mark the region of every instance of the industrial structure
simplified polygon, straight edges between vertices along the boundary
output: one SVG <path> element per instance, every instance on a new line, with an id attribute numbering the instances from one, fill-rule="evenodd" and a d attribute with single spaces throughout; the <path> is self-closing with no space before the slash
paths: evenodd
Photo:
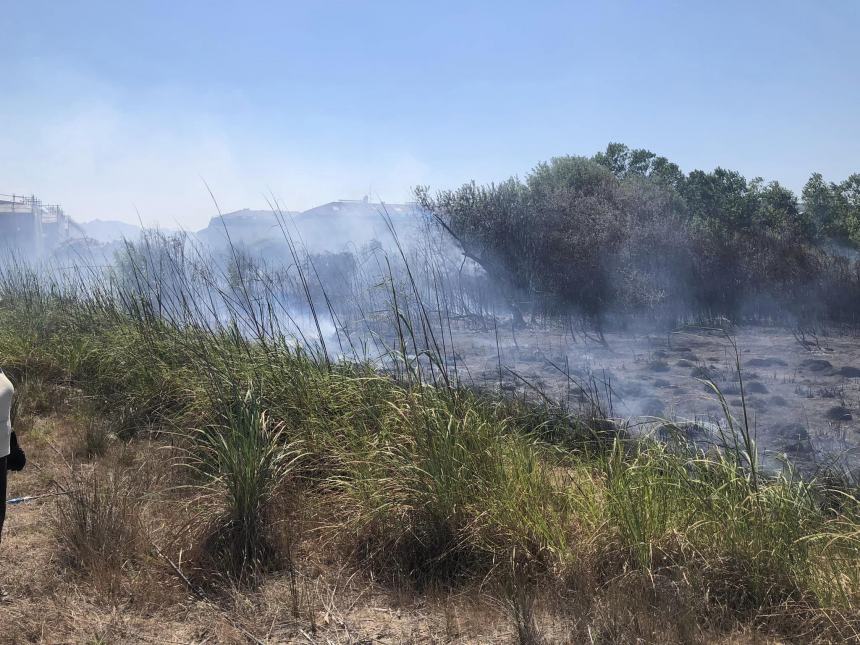
<path id="1" fill-rule="evenodd" d="M 73 237 L 79 237 L 81 232 L 80 227 L 64 213 L 63 209 L 57 205 L 46 205 L 39 199 L 34 196 L 8 195 L 0 194 L 0 249 L 13 251 L 18 256 L 28 258 L 41 258 L 57 249 Z"/>

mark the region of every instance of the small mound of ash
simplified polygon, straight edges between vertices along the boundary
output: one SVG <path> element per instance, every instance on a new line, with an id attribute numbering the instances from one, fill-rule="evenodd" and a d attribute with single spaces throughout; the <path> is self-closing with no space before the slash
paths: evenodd
<path id="1" fill-rule="evenodd" d="M 841 406 L 835 406 L 828 409 L 825 415 L 827 419 L 834 421 L 849 421 L 853 419 L 851 412 L 846 407 L 839 405 Z"/>
<path id="2" fill-rule="evenodd" d="M 800 369 L 821 373 L 833 371 L 833 366 L 829 361 L 822 359 L 806 359 L 799 364 Z"/>
<path id="3" fill-rule="evenodd" d="M 778 366 L 783 367 L 787 366 L 787 362 L 778 358 L 754 358 L 749 360 L 745 364 L 746 367 L 773 367 Z"/>
<path id="4" fill-rule="evenodd" d="M 768 388 L 762 383 L 758 381 L 750 381 L 745 384 L 745 390 L 750 393 L 757 394 L 765 394 L 769 393 Z"/>

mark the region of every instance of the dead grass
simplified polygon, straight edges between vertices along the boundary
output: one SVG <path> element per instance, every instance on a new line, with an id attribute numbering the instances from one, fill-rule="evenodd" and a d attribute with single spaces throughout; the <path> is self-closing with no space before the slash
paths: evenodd
<path id="1" fill-rule="evenodd" d="M 620 546 L 583 544 L 565 571 L 516 581 L 504 589 L 479 580 L 416 587 L 408 576 L 380 578 L 355 555 L 355 545 L 343 531 L 344 507 L 337 491 L 277 491 L 275 532 L 292 565 L 267 572 L 254 588 L 223 583 L 200 596 L 185 583 L 199 574 L 189 556 L 195 547 L 195 535 L 186 529 L 199 498 L 171 465 L 172 447 L 141 438 L 127 443 L 112 440 L 108 450 L 88 455 L 80 450 L 81 435 L 94 424 L 83 403 L 64 407 L 59 414 L 28 412 L 31 421 L 21 436 L 31 459 L 28 469 L 11 477 L 10 496 L 70 493 L 10 507 L 0 559 L 7 594 L 0 604 L 0 614 L 16 631 L 0 633 L 1 643 L 432 643 L 777 643 L 780 633 L 800 634 L 803 642 L 860 642 L 855 624 L 846 616 L 823 612 L 795 600 L 765 614 L 750 607 L 744 615 L 712 598 L 702 598 L 694 590 L 734 583 L 732 571 L 697 570 L 688 556 L 685 568 L 673 568 L 671 543 L 650 570 L 629 570 Z M 707 585 L 689 578 L 698 575 L 707 577 Z"/>
<path id="2" fill-rule="evenodd" d="M 59 560 L 63 566 L 90 579 L 97 589 L 112 595 L 117 592 L 124 577 L 132 577 L 146 566 L 148 548 L 144 523 L 144 491 L 139 480 L 131 473 L 96 467 L 90 474 L 76 473 L 61 486 L 63 494 L 58 497 L 52 517 L 52 528 L 57 543 Z"/>
<path id="3" fill-rule="evenodd" d="M 108 451 L 114 438 L 109 422 L 104 419 L 93 418 L 88 420 L 83 425 L 76 448 L 76 456 L 86 459 L 90 459 L 104 456 Z"/>
<path id="4" fill-rule="evenodd" d="M 169 564 L 154 555 L 148 545 L 155 542 L 183 572 L 187 571 L 183 554 L 188 537 L 176 532 L 185 520 L 182 502 L 189 503 L 156 446 L 142 442 L 114 450 L 90 463 L 82 462 L 76 448 L 81 419 L 50 416 L 38 417 L 25 438 L 34 465 L 11 479 L 10 496 L 57 493 L 56 481 L 78 489 L 69 498 L 45 498 L 10 508 L 0 565 L 16 574 L 4 577 L 3 615 L 16 631 L 0 633 L 0 643 L 248 643 L 253 638 L 265 643 L 439 643 L 718 642 L 697 626 L 675 589 L 651 588 L 649 580 L 622 578 L 591 599 L 583 592 L 565 596 L 554 590 L 519 590 L 516 599 L 475 585 L 456 588 L 431 587 L 418 594 L 410 584 L 380 584 L 356 567 L 326 527 L 335 518 L 306 514 L 304 521 L 289 523 L 304 529 L 291 535 L 296 569 L 269 574 L 256 589 L 226 587 L 204 601 L 194 596 Z M 770 642 L 738 626 L 735 639 L 722 642 Z M 318 500 L 305 499 L 305 506 L 320 507 Z"/>

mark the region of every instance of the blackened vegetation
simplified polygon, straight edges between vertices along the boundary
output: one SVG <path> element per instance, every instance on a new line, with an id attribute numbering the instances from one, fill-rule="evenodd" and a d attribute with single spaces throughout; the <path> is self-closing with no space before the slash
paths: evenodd
<path id="1" fill-rule="evenodd" d="M 705 312 L 737 319 L 786 318 L 803 322 L 823 319 L 855 323 L 860 315 L 860 173 L 840 183 L 826 183 L 819 174 L 813 174 L 799 198 L 776 181 L 765 184 L 761 177 L 749 181 L 737 172 L 718 168 L 711 172 L 696 170 L 686 174 L 675 164 L 646 150 L 633 150 L 615 142 L 592 158 L 567 156 L 539 164 L 525 179 L 511 178 L 501 183 L 482 186 L 473 183 L 432 195 L 426 187 L 417 189 L 418 202 L 459 241 L 465 253 L 504 286 L 517 321 L 528 307 L 532 313 L 580 313 L 601 324 L 609 315 L 633 313 L 672 318 Z"/>

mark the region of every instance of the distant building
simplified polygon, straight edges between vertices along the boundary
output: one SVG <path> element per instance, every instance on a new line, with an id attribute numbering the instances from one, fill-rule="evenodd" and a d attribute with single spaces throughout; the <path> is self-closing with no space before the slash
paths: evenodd
<path id="1" fill-rule="evenodd" d="M 11 251 L 23 258 L 38 259 L 65 243 L 72 235 L 77 233 L 77 225 L 67 217 L 61 207 L 54 205 L 44 205 L 36 196 L 0 195 L 0 248 L 7 252 Z"/>

